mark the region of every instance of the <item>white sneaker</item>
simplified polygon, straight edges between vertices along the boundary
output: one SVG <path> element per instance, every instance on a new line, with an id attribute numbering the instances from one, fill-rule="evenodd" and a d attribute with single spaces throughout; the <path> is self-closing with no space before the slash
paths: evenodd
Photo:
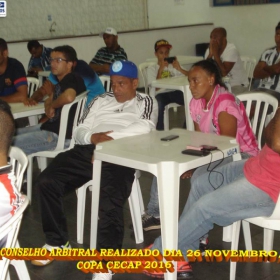
<path id="1" fill-rule="evenodd" d="M 69 244 L 69 240 L 65 245 L 59 246 L 52 246 L 48 244 L 46 244 L 41 248 L 46 248 L 47 250 L 47 251 L 51 252 L 53 248 L 54 249 L 71 249 L 71 245 Z M 31 263 L 32 264 L 36 266 L 45 266 L 51 263 L 54 260 L 45 259 L 43 260 L 32 260 Z"/>
<path id="2" fill-rule="evenodd" d="M 108 273 L 94 273 L 92 279 L 93 280 L 111 280 L 113 275 L 115 275 L 109 270 L 108 269 Z"/>

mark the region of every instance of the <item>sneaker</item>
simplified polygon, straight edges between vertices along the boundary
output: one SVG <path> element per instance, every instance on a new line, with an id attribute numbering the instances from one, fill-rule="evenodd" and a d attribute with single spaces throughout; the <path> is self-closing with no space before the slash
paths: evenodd
<path id="1" fill-rule="evenodd" d="M 201 251 L 201 255 L 204 256 L 205 254 L 205 252 L 208 248 L 209 250 L 209 242 L 208 238 L 202 238 L 200 239 L 199 250 Z"/>
<path id="2" fill-rule="evenodd" d="M 156 218 L 147 214 L 143 214 L 145 215 L 142 215 L 142 220 L 143 230 L 146 231 L 154 230 L 159 229 L 161 228 L 160 219 L 161 218 Z"/>
<path id="3" fill-rule="evenodd" d="M 113 275 L 115 275 L 109 270 L 108 269 L 108 273 L 94 273 L 92 279 L 93 280 L 111 280 Z"/>
<path id="4" fill-rule="evenodd" d="M 46 244 L 41 248 L 46 248 L 47 250 L 47 251 L 51 252 L 53 248 L 54 249 L 71 249 L 71 245 L 69 244 L 69 240 L 65 245 L 59 246 L 53 246 Z M 32 260 L 31 263 L 32 264 L 36 266 L 45 266 L 49 264 L 53 261 L 53 259 L 51 260 L 47 259 L 43 259 L 41 260 Z"/>
<path id="5" fill-rule="evenodd" d="M 177 278 L 175 279 L 191 279 L 193 276 L 193 272 L 190 264 L 188 263 L 190 262 L 182 261 L 178 261 L 177 264 Z M 144 269 L 143 273 L 151 277 L 158 278 L 164 278 L 164 273 L 162 272 L 153 272 L 145 271 Z"/>

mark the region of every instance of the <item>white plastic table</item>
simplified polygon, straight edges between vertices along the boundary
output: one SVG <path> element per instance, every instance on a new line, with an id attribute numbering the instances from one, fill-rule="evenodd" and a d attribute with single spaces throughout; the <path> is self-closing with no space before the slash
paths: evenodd
<path id="1" fill-rule="evenodd" d="M 177 249 L 178 239 L 178 216 L 179 212 L 178 208 L 179 200 L 179 183 L 180 175 L 186 171 L 206 164 L 210 162 L 211 156 L 199 157 L 181 154 L 181 151 L 185 150 L 187 145 L 192 145 L 196 146 L 204 144 L 217 146 L 222 152 L 216 150 L 212 154 L 212 161 L 233 155 L 235 160 L 240 160 L 239 146 L 233 138 L 211 134 L 206 134 L 199 132 L 189 131 L 182 129 L 175 129 L 168 131 L 154 131 L 150 133 L 106 142 L 98 144 L 94 153 L 92 201 L 91 226 L 90 248 L 96 248 L 99 198 L 100 190 L 100 185 L 101 165 L 102 161 L 133 168 L 149 172 L 156 176 L 158 180 L 159 202 L 161 225 L 161 230 L 163 249 Z M 159 139 L 171 134 L 179 135 L 180 137 L 167 143 Z M 165 273 L 165 279 L 171 280 L 177 278 L 177 273 Z"/>
<path id="2" fill-rule="evenodd" d="M 34 125 L 38 123 L 38 121 L 36 117 L 38 115 L 44 114 L 45 112 L 44 108 L 44 104 L 43 102 L 38 104 L 34 106 L 26 106 L 22 103 L 9 103 L 14 119 L 16 119 L 24 117 L 28 117 L 30 125 Z"/>
<path id="3" fill-rule="evenodd" d="M 190 90 L 189 87 L 188 77 L 184 76 L 179 76 L 181 77 L 174 77 L 170 78 L 160 79 L 153 81 L 150 90 L 150 95 L 154 97 L 155 97 L 155 90 L 156 88 L 167 89 L 179 90 L 183 92 L 185 106 L 184 107 L 185 111 L 186 123 L 188 130 L 194 131 L 194 126 L 193 122 L 189 113 L 189 104 L 192 98 L 192 95 Z"/>

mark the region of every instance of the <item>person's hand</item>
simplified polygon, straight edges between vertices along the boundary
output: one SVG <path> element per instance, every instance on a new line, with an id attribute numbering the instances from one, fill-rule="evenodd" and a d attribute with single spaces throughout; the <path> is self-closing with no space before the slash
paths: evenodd
<path id="1" fill-rule="evenodd" d="M 219 56 L 219 46 L 217 41 L 215 40 L 211 40 L 211 41 L 210 43 L 212 56 Z"/>
<path id="2" fill-rule="evenodd" d="M 192 169 L 192 170 L 187 171 L 181 175 L 181 179 L 184 179 L 191 178 L 195 170 L 196 169 Z"/>
<path id="3" fill-rule="evenodd" d="M 25 106 L 33 106 L 38 104 L 36 100 L 35 102 L 35 100 L 31 98 L 28 98 L 23 102 Z"/>
<path id="4" fill-rule="evenodd" d="M 46 115 L 49 119 L 53 118 L 55 114 L 55 110 L 52 106 L 52 98 L 49 98 L 45 101 L 44 105 L 45 109 L 45 113 Z"/>
<path id="5" fill-rule="evenodd" d="M 280 62 L 277 63 L 271 66 L 273 73 L 278 74 L 280 74 Z"/>
<path id="6" fill-rule="evenodd" d="M 113 138 L 109 136 L 108 135 L 108 134 L 114 132 L 112 131 L 106 131 L 108 132 L 104 132 L 96 133 L 91 135 L 91 143 L 96 145 L 96 144 L 107 141 L 113 140 Z"/>
<path id="7" fill-rule="evenodd" d="M 177 57 L 173 62 L 172 64 L 173 68 L 174 68 L 179 71 L 181 70 L 181 68 L 180 64 L 177 59 Z"/>
<path id="8" fill-rule="evenodd" d="M 54 85 L 48 80 L 46 80 L 43 85 L 42 88 L 45 92 L 46 94 L 50 96 L 51 95 L 53 94 L 54 90 Z"/>

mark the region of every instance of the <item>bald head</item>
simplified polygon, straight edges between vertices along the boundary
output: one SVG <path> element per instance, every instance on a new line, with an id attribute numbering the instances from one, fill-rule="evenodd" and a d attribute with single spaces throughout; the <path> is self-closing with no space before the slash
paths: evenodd
<path id="1" fill-rule="evenodd" d="M 221 27 L 218 27 L 212 30 L 214 31 L 211 32 L 214 32 L 218 34 L 223 37 L 227 37 L 227 32 L 225 28 Z"/>

